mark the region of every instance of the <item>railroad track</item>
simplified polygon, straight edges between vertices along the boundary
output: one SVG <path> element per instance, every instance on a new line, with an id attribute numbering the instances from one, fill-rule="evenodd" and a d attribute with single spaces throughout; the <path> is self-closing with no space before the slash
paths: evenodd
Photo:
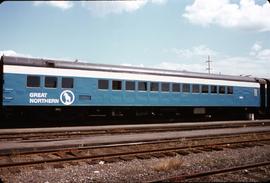
<path id="1" fill-rule="evenodd" d="M 66 149 L 62 149 L 50 151 L 40 151 L 20 153 L 14 153 L 2 155 L 0 157 L 0 168 L 20 167 L 25 166 L 39 166 L 51 164 L 56 167 L 64 163 L 72 163 L 80 161 L 92 164 L 98 163 L 99 161 L 108 162 L 124 161 L 135 159 L 146 159 L 154 157 L 156 158 L 179 155 L 180 156 L 184 156 L 193 153 L 199 153 L 213 151 L 221 151 L 227 148 L 233 149 L 238 148 L 244 148 L 257 146 L 270 145 L 270 132 L 265 132 L 263 133 L 256 133 L 236 135 L 227 135 L 211 137 L 205 137 L 186 139 L 176 139 L 148 142 L 133 143 L 95 146 L 96 147 L 86 147 Z"/>
<path id="2" fill-rule="evenodd" d="M 183 175 L 176 176 L 163 179 L 161 179 L 150 181 L 151 183 L 166 182 L 176 182 L 195 181 L 195 182 L 206 181 L 207 183 L 207 178 L 206 180 L 200 180 L 200 178 L 204 178 L 205 179 L 205 177 L 213 176 L 228 173 L 237 173 L 242 170 L 246 171 L 244 172 L 249 172 L 246 170 L 251 169 L 263 167 L 270 166 L 270 161 L 266 161 L 264 162 L 256 163 L 243 165 L 232 167 L 220 169 L 218 169 L 210 171 L 201 172 Z M 262 180 L 259 181 L 267 182 L 270 180 L 269 176 L 268 179 Z M 258 178 L 257 176 L 256 178 Z"/>
<path id="3" fill-rule="evenodd" d="M 20 141 L 29 142 L 38 141 L 42 140 L 47 141 L 68 139 L 81 137 L 101 135 L 126 134 L 141 133 L 162 132 L 171 131 L 169 132 L 176 131 L 198 130 L 209 129 L 217 129 L 234 128 L 249 127 L 270 126 L 270 120 L 261 120 L 257 121 L 243 121 L 221 122 L 212 122 L 207 124 L 201 123 L 188 123 L 170 124 L 148 125 L 132 125 L 112 126 L 90 127 L 76 127 L 54 128 L 32 129 L 0 129 L 0 141 Z"/>

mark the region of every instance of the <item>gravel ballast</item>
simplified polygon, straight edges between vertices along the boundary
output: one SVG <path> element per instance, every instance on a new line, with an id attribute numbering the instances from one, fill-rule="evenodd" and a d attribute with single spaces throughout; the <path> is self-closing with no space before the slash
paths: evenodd
<path id="1" fill-rule="evenodd" d="M 73 165 L 66 163 L 57 165 L 47 164 L 37 167 L 31 167 L 0 169 L 0 176 L 2 181 L 10 183 L 18 182 L 27 183 L 34 182 L 47 183 L 60 182 L 58 183 L 75 182 L 144 182 L 162 179 L 169 177 L 178 176 L 182 174 L 189 174 L 197 172 L 206 171 L 217 169 L 226 168 L 248 164 L 270 161 L 270 145 L 256 146 L 256 147 L 233 149 L 226 149 L 222 151 L 205 152 L 196 154 L 191 154 L 187 156 L 179 156 L 164 158 L 153 158 L 145 160 L 135 159 L 131 161 L 122 161 L 113 163 L 99 162 L 99 164 L 94 164 L 83 162 L 78 162 L 77 165 Z M 252 182 L 270 180 L 270 166 L 256 169 L 257 170 L 250 169 L 231 174 L 229 173 L 199 179 L 189 180 L 192 181 L 210 181 L 214 182 L 218 181 L 225 182 L 223 181 Z"/>

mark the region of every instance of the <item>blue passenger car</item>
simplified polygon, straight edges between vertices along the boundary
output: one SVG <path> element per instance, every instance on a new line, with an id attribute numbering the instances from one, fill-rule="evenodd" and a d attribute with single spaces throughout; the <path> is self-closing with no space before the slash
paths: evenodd
<path id="1" fill-rule="evenodd" d="M 45 114 L 50 114 L 50 118 L 55 118 L 55 113 L 59 114 L 59 111 L 67 116 L 77 114 L 81 116 L 88 116 L 100 114 L 104 116 L 120 115 L 121 116 L 136 116 L 137 114 L 160 115 L 167 113 L 171 115 L 178 115 L 184 118 L 187 115 L 199 115 L 211 117 L 216 115 L 233 114 L 248 114 L 253 113 L 257 114 L 266 112 L 270 103 L 269 94 L 270 89 L 269 80 L 247 77 L 207 74 L 171 70 L 153 69 L 134 67 L 107 65 L 50 60 L 31 58 L 1 56 L 1 76 L 2 80 L 1 97 L 1 108 L 5 116 L 11 117 L 15 113 L 21 117 L 33 112 Z"/>

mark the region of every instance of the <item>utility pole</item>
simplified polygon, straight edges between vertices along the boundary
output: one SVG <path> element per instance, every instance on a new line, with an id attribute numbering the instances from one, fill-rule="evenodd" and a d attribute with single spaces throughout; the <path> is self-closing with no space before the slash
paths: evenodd
<path id="1" fill-rule="evenodd" d="M 208 72 L 208 74 L 211 74 L 211 69 L 212 71 L 211 64 L 209 64 L 213 61 L 210 60 L 210 56 L 208 54 L 208 58 L 206 62 L 207 64 L 207 68 L 206 69 Z"/>

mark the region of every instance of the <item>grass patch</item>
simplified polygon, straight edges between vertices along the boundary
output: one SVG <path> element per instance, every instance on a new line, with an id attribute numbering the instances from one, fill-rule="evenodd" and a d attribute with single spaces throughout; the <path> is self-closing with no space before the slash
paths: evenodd
<path id="1" fill-rule="evenodd" d="M 151 167 L 156 171 L 166 171 L 173 170 L 177 169 L 181 167 L 183 163 L 183 160 L 178 156 L 176 156 L 172 158 L 168 158 L 162 159 Z"/>

